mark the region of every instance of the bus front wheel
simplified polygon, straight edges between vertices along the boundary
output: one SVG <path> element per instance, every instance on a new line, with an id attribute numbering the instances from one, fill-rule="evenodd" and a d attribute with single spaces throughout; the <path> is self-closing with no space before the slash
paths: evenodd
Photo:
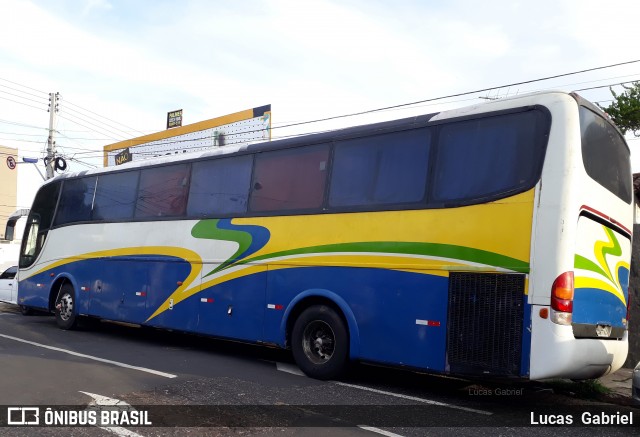
<path id="1" fill-rule="evenodd" d="M 29 307 L 23 305 L 19 305 L 19 309 L 22 315 L 27 316 L 31 315 L 33 314 L 33 310 Z"/>
<path id="2" fill-rule="evenodd" d="M 76 304 L 73 286 L 67 283 L 62 286 L 55 307 L 55 316 L 58 327 L 65 330 L 70 330 L 75 328 L 77 324 L 77 319 L 75 306 Z"/>
<path id="3" fill-rule="evenodd" d="M 313 378 L 324 380 L 336 378 L 345 372 L 348 364 L 349 346 L 349 338 L 347 329 L 344 321 L 333 309 L 325 305 L 315 305 L 304 310 L 294 323 L 292 334 L 292 353 L 297 364 L 304 373 Z"/>

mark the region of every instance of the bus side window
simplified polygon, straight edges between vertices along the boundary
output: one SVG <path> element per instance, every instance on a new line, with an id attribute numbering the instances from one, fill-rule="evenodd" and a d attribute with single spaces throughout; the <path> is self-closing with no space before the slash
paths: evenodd
<path id="1" fill-rule="evenodd" d="M 131 219 L 133 216 L 136 198 L 136 189 L 140 172 L 138 171 L 126 171 L 128 172 L 99 175 L 95 195 L 95 199 L 92 214 L 92 220 L 122 220 Z"/>
<path id="2" fill-rule="evenodd" d="M 340 141 L 336 143 L 330 188 L 329 203 L 330 207 L 353 207 L 377 205 L 409 204 L 422 201 L 425 196 L 431 135 L 429 129 L 416 129 L 383 135 Z"/>
<path id="3" fill-rule="evenodd" d="M 96 177 L 84 177 L 86 178 L 74 179 L 65 181 L 63 187 L 59 205 L 54 224 L 56 226 L 68 223 L 90 221 L 96 184 Z"/>
<path id="4" fill-rule="evenodd" d="M 187 216 L 200 217 L 246 213 L 248 200 L 253 158 L 251 155 L 239 156 L 239 157 L 216 159 L 193 163 L 190 189 L 187 210 Z"/>
<path id="5" fill-rule="evenodd" d="M 320 208 L 323 203 L 329 153 L 329 145 L 323 144 L 261 153 L 256 156 L 250 204 L 250 210 L 254 212 L 284 211 L 305 210 Z"/>
<path id="6" fill-rule="evenodd" d="M 146 169 L 141 171 L 135 214 L 135 218 L 156 217 L 175 217 L 184 215 L 187 201 L 187 197 L 189 185 L 189 171 L 190 169 L 188 164 L 172 165 Z"/>

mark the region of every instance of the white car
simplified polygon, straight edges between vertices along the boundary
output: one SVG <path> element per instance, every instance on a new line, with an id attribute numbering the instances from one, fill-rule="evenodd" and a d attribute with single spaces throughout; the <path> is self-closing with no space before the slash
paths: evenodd
<path id="1" fill-rule="evenodd" d="M 18 270 L 18 266 L 12 266 L 0 274 L 0 301 L 15 304 L 17 304 L 17 300 L 18 282 L 16 276 Z"/>

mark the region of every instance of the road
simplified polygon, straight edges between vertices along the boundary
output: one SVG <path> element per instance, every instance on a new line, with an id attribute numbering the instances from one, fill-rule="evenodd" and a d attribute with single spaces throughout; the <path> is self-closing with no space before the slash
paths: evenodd
<path id="1" fill-rule="evenodd" d="M 585 435 L 637 435 L 640 410 L 585 401 L 555 393 L 545 384 L 501 381 L 483 382 L 440 377 L 362 365 L 357 365 L 342 381 L 317 381 L 301 375 L 287 351 L 206 338 L 174 332 L 154 330 L 103 322 L 83 330 L 63 331 L 58 329 L 53 318 L 46 315 L 22 316 L 13 305 L 0 304 L 0 409 L 0 423 L 8 423 L 9 408 L 38 407 L 41 421 L 48 405 L 61 410 L 103 411 L 106 404 L 130 405 L 139 411 L 146 411 L 151 427 L 119 422 L 116 426 L 51 427 L 4 426 L 0 433 L 13 436 L 44 435 L 106 436 L 255 435 L 403 436 L 436 435 L 517 435 L 523 432 L 517 427 L 571 418 L 574 425 L 581 422 L 583 414 L 622 416 L 632 414 L 634 426 L 585 427 L 579 431 Z M 527 435 L 572 435 L 577 429 L 570 427 L 528 426 Z"/>

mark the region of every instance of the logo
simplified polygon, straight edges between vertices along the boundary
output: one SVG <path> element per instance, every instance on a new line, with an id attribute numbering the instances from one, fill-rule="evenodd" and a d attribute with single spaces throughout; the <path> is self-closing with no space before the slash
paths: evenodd
<path id="1" fill-rule="evenodd" d="M 40 421 L 40 412 L 38 407 L 9 407 L 7 415 L 7 425 L 39 425 Z"/>
<path id="2" fill-rule="evenodd" d="M 123 164 L 127 162 L 131 162 L 132 160 L 132 155 L 129 148 L 126 148 L 115 156 L 115 165 L 119 165 Z"/>
<path id="3" fill-rule="evenodd" d="M 7 407 L 7 426 L 96 426 L 103 427 L 126 426 L 152 426 L 148 411 L 134 409 L 127 404 L 106 406 L 102 405 L 78 406 L 19 407 Z"/>

